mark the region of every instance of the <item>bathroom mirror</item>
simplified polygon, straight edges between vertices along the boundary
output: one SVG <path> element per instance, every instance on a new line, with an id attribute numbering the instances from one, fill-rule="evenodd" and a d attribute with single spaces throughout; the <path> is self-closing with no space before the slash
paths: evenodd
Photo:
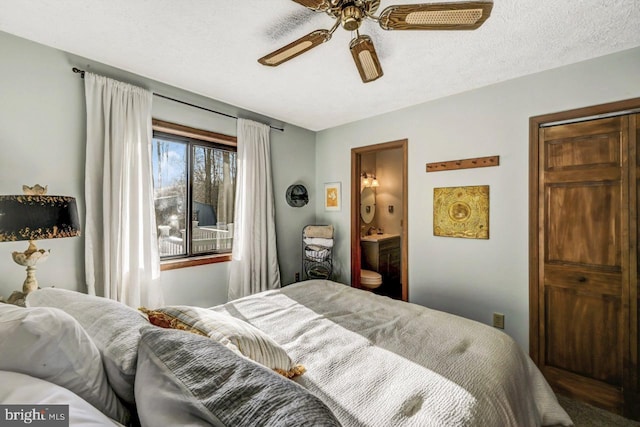
<path id="1" fill-rule="evenodd" d="M 375 213 L 375 194 L 372 188 L 366 186 L 361 193 L 361 217 L 364 223 L 369 224 L 373 220 Z"/>

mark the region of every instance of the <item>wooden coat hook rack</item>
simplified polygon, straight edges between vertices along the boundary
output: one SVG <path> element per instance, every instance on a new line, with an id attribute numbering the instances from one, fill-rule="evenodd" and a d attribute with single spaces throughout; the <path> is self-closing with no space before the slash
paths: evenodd
<path id="1" fill-rule="evenodd" d="M 439 171 L 485 167 L 495 166 L 499 166 L 499 156 L 489 156 L 487 157 L 482 157 L 449 161 L 428 163 L 426 165 L 426 173 Z"/>

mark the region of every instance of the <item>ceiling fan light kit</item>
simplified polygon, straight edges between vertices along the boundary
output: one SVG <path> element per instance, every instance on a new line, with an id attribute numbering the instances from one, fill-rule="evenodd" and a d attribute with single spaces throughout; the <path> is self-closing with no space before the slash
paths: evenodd
<path id="1" fill-rule="evenodd" d="M 359 28 L 364 17 L 364 14 L 362 9 L 354 5 L 350 5 L 343 8 L 341 12 L 341 23 L 343 28 L 348 31 L 354 31 Z"/>
<path id="2" fill-rule="evenodd" d="M 383 73 L 371 38 L 365 35 L 360 35 L 358 31 L 365 18 L 375 21 L 385 30 L 472 30 L 481 26 L 490 15 L 493 1 L 475 1 L 415 4 L 389 6 L 378 16 L 374 15 L 380 5 L 380 0 L 292 0 L 295 2 L 314 11 L 327 13 L 336 20 L 331 30 L 317 30 L 259 59 L 259 63 L 269 66 L 277 66 L 329 40 L 339 25 L 348 31 L 355 32 L 355 36 L 351 41 L 349 47 L 362 80 L 365 84 L 378 79 Z"/>

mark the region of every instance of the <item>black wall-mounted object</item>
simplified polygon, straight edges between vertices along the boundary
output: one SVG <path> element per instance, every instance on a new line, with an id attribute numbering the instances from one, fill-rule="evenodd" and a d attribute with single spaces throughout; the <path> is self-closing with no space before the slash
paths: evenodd
<path id="1" fill-rule="evenodd" d="M 308 192 L 305 186 L 300 184 L 296 184 L 289 186 L 286 192 L 286 199 L 288 204 L 293 207 L 301 207 L 307 204 L 309 200 Z"/>

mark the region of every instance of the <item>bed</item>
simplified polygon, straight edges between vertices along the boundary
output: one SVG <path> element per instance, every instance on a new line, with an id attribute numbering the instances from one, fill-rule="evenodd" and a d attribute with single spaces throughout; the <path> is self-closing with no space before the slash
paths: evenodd
<path id="1" fill-rule="evenodd" d="M 532 361 L 508 335 L 484 324 L 417 305 L 395 300 L 326 280 L 303 282 L 234 301 L 212 309 L 247 321 L 265 331 L 284 347 L 292 358 L 307 367 L 307 372 L 296 380 L 325 402 L 344 426 L 506 426 L 571 425 L 570 419 L 558 403 L 548 384 Z"/>
<path id="2" fill-rule="evenodd" d="M 239 356 L 211 337 L 148 325 L 149 317 L 113 301 L 59 289 L 42 289 L 28 295 L 27 306 L 62 310 L 77 322 L 98 348 L 108 381 L 125 408 L 131 412 L 131 418 L 113 418 L 124 426 L 138 419 L 141 425 L 165 425 L 380 426 L 571 426 L 571 420 L 558 403 L 552 391 L 532 361 L 508 335 L 487 325 L 413 304 L 394 300 L 327 280 L 310 280 L 236 300 L 220 306 L 199 310 L 239 322 L 260 332 L 281 347 L 291 360 L 305 368 L 306 372 L 288 379 L 243 356 Z M 110 413 L 101 408 L 103 415 L 117 413 L 111 401 Z M 7 401 L 0 386 L 0 403 Z M 0 370 L 10 370 L 0 363 Z"/>

